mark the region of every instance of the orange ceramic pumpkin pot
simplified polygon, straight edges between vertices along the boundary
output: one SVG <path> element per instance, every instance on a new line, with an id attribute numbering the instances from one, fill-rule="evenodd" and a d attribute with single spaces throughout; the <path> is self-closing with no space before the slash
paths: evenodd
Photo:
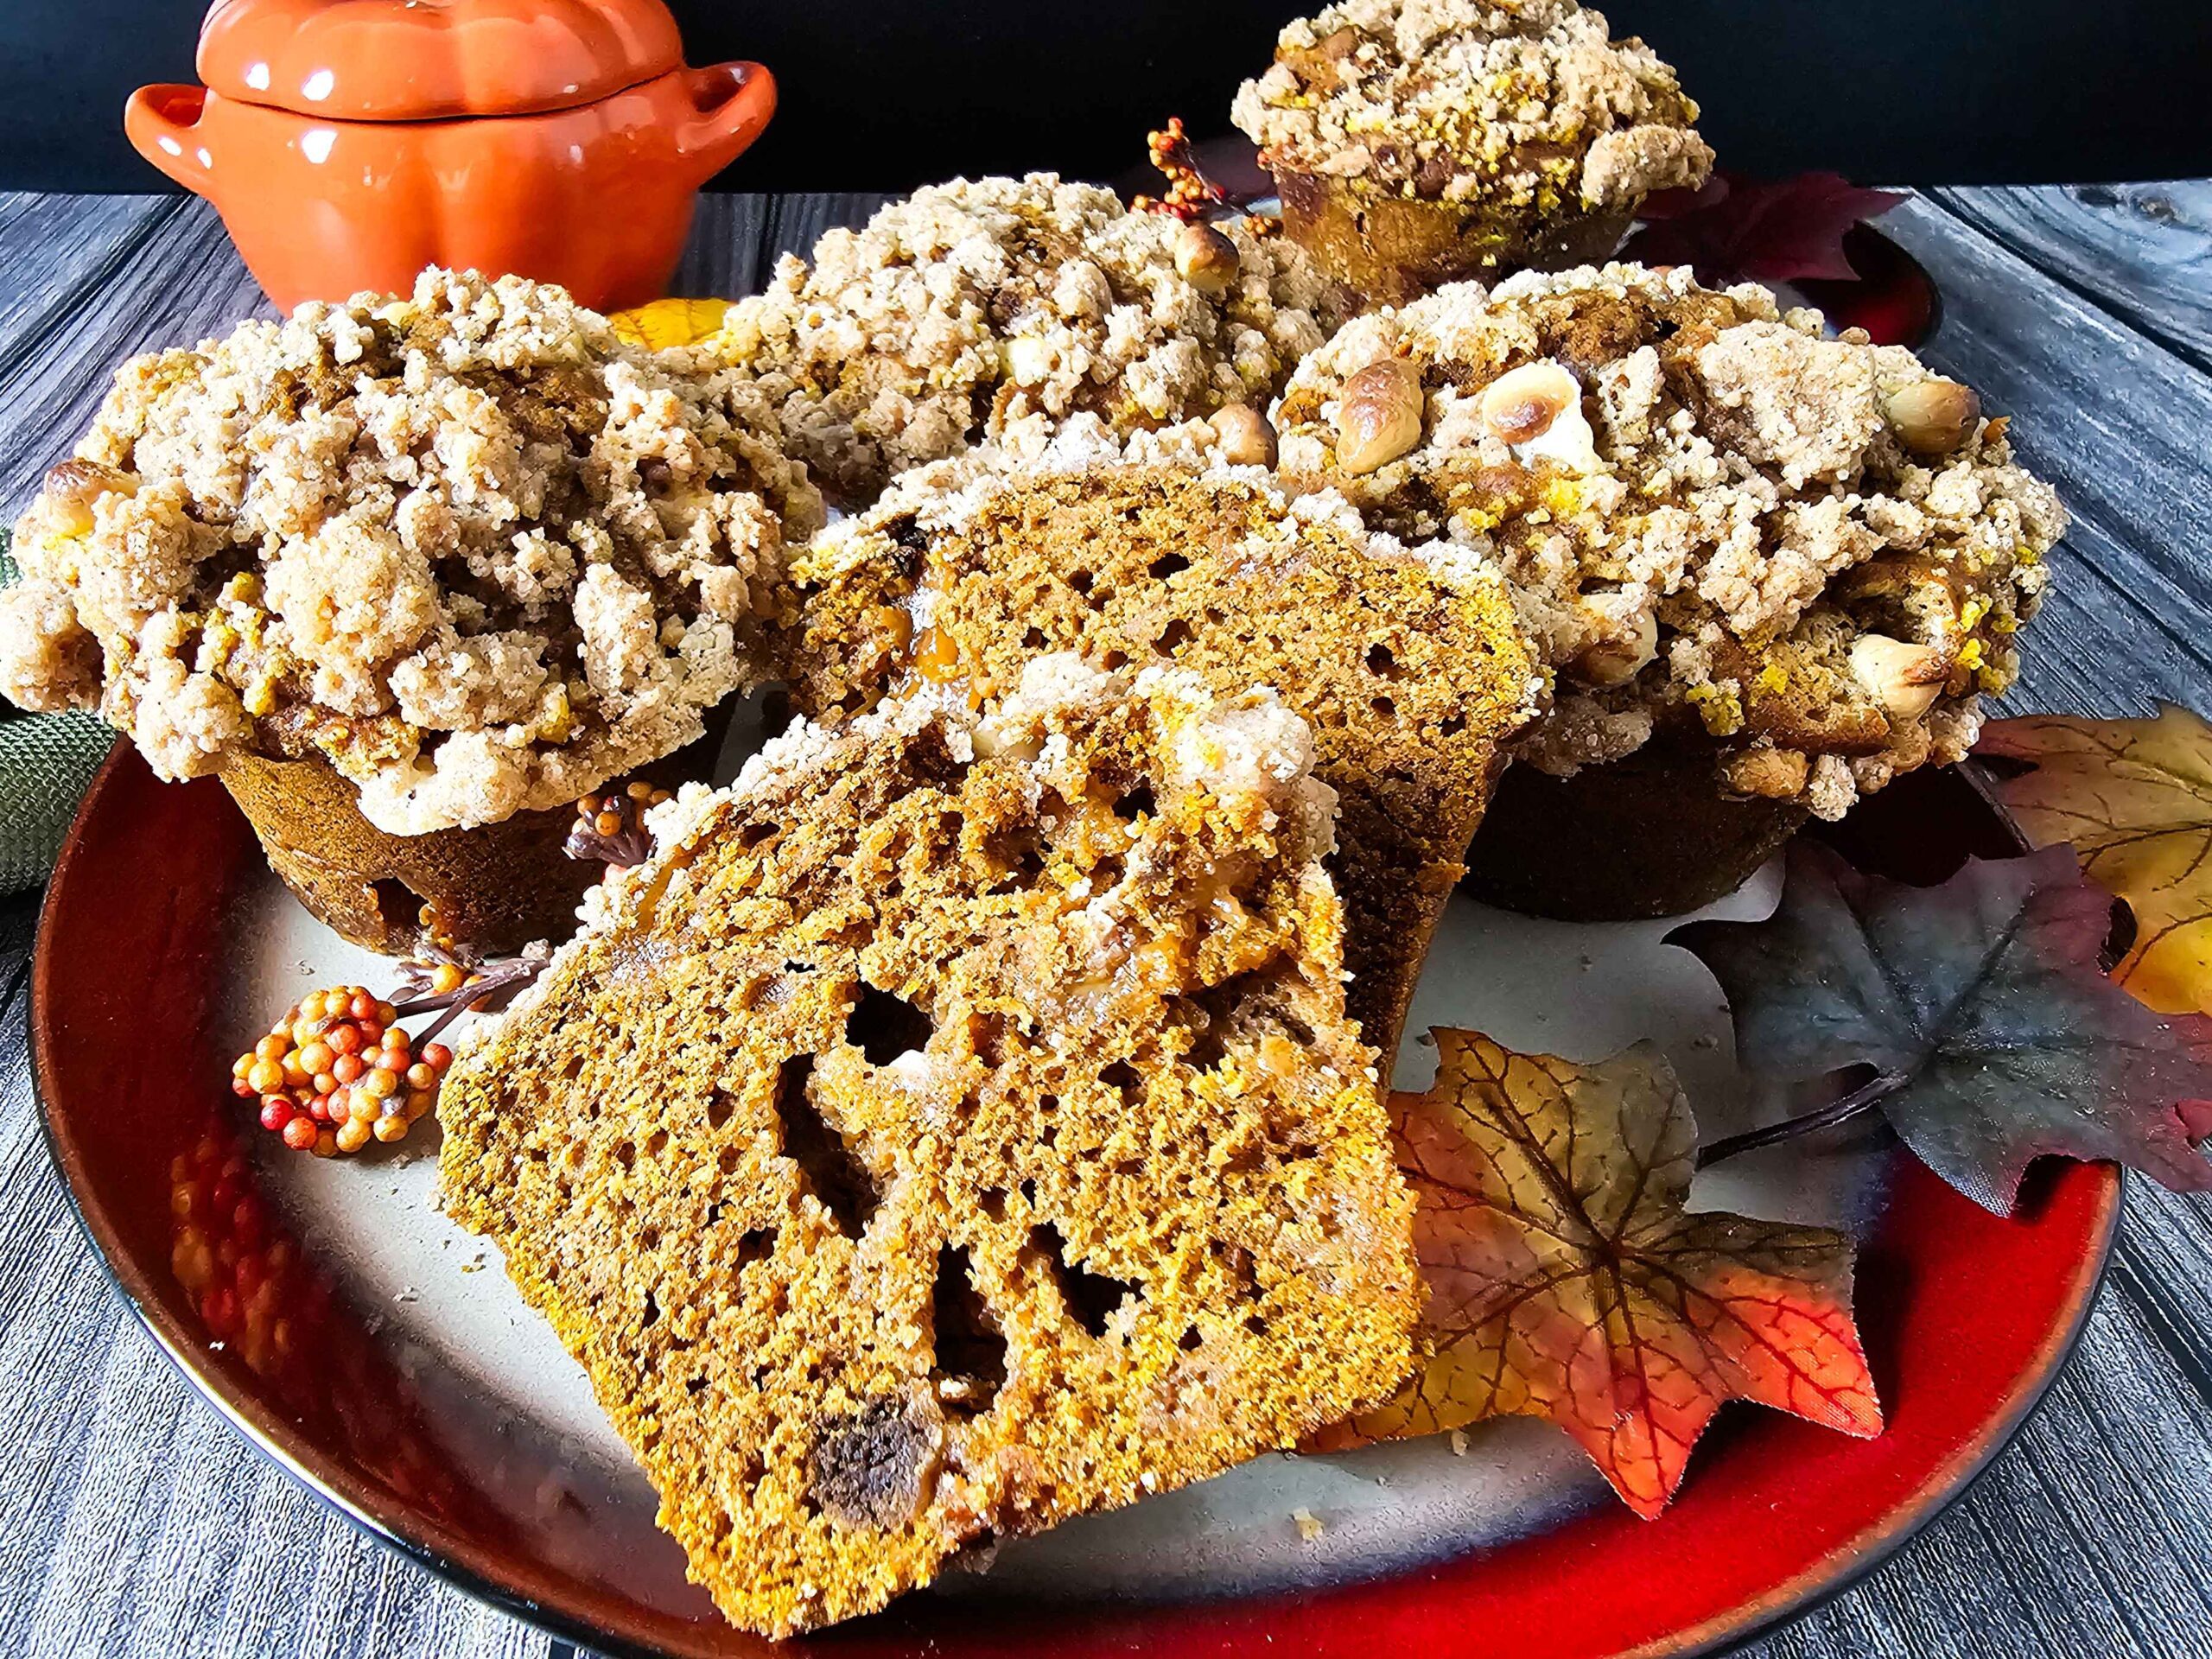
<path id="1" fill-rule="evenodd" d="M 773 79 L 757 63 L 683 68 L 673 21 L 658 0 L 222 0 L 204 26 L 198 63 L 205 85 L 143 87 L 126 105 L 125 130 L 145 159 L 217 207 L 248 268 L 279 306 L 408 289 L 424 265 L 437 264 L 559 283 L 583 303 L 605 311 L 642 303 L 663 291 L 683 249 L 700 186 L 756 138 L 775 108 Z"/>

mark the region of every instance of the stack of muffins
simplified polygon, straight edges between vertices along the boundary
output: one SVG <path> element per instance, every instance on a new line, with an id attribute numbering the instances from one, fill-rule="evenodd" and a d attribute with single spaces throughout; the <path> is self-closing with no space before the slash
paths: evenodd
<path id="1" fill-rule="evenodd" d="M 1281 232 L 1127 211 L 1109 193 L 1039 175 L 932 188 L 789 260 L 702 345 L 652 355 L 548 288 L 431 271 L 409 297 L 359 299 L 135 363 L 19 527 L 22 583 L 0 598 L 0 690 L 27 708 L 98 708 L 168 778 L 220 777 L 293 889 L 340 932 L 379 950 L 498 949 L 585 928 L 445 1085 L 446 1191 L 579 1355 L 663 1494 L 664 1516 L 732 1619 L 779 1635 L 881 1606 L 965 1544 L 1198 1478 L 1387 1395 L 1409 1367 L 1418 1276 L 1381 1096 L 1430 930 L 1465 873 L 1498 903 L 1583 919 L 1677 913 L 1732 889 L 1800 825 L 1974 744 L 1980 696 L 2010 685 L 2064 518 L 1968 389 L 1769 294 L 1606 261 L 1646 194 L 1702 182 L 1713 160 L 1671 69 L 1570 0 L 1353 0 L 1293 25 L 1234 109 L 1281 188 Z M 803 719 L 725 791 L 691 786 L 652 814 L 653 855 L 592 890 L 559 849 L 575 801 L 641 769 L 661 788 L 696 777 L 733 696 L 776 682 Z"/>

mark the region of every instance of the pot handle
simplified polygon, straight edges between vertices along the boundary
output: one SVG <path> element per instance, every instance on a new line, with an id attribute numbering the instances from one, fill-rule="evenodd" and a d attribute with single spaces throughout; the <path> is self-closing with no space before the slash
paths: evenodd
<path id="1" fill-rule="evenodd" d="M 188 190 L 206 197 L 213 188 L 213 157 L 197 128 L 208 95 L 204 86 L 169 84 L 145 86 L 131 94 L 125 105 L 124 123 L 128 137 L 142 157 Z"/>
<path id="2" fill-rule="evenodd" d="M 775 79 L 763 65 L 748 61 L 734 61 L 683 71 L 683 85 L 696 114 L 681 123 L 676 136 L 679 154 L 692 162 L 702 181 L 729 163 L 757 138 L 776 110 L 777 96 Z"/>

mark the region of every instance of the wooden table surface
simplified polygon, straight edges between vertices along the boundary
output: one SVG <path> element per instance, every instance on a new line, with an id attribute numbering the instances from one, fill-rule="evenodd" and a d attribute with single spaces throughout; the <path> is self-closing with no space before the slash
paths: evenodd
<path id="1" fill-rule="evenodd" d="M 570 1647 L 478 1604 L 372 1542 L 236 1437 L 162 1358 L 110 1288 L 76 1225 L 39 1137 L 24 1048 L 34 899 L 0 901 L 0 1627 L 15 1655 L 569 1656 Z M 2212 712 L 2212 183 L 1936 191 L 1883 222 L 1937 276 L 1947 321 L 1927 355 L 2017 417 L 2013 435 L 2027 463 L 2058 485 L 2075 519 L 2011 709 L 2139 715 L 2164 697 Z M 1965 1497 L 1867 1580 L 1743 1651 L 1764 1658 L 2212 1656 L 2212 1205 L 2133 1181 L 2114 1267 L 2082 1345 L 2041 1412 Z M 11 518 L 89 420 L 114 365 L 138 350 L 194 340 L 265 306 L 203 204 L 175 199 L 0 195 L 0 511 Z M 775 256 L 872 209 L 876 196 L 721 197 L 703 211 L 677 291 L 734 296 L 755 285 Z"/>

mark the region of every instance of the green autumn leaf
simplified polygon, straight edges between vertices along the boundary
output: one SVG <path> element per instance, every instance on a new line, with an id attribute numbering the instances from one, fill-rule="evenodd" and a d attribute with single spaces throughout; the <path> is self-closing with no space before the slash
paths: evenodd
<path id="1" fill-rule="evenodd" d="M 2116 1160 L 2177 1191 L 2212 1191 L 2212 1164 L 2192 1147 L 2179 1103 L 2212 1096 L 2212 1021 L 2156 1014 L 2115 985 L 2098 967 L 2111 916 L 2111 896 L 2081 876 L 2070 849 L 2057 847 L 2013 861 L 1971 861 L 1946 884 L 1918 889 L 1861 874 L 1815 843 L 1793 847 L 1783 901 L 1772 918 L 1761 923 L 1693 922 L 1669 937 L 1704 960 L 1728 995 L 1742 1065 L 1786 1080 L 1806 1081 L 1864 1063 L 1892 1081 L 1880 1107 L 1905 1142 L 1940 1176 L 1988 1210 L 2009 1214 L 2024 1169 L 2042 1155 Z"/>

